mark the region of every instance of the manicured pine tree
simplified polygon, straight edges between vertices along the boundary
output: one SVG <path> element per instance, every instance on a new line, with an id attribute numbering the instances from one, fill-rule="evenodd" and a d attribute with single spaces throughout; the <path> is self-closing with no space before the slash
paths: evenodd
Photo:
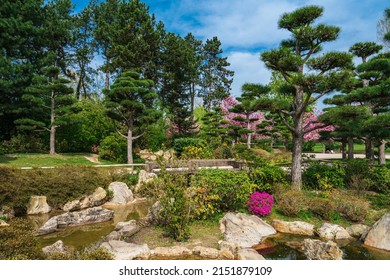
<path id="1" fill-rule="evenodd" d="M 288 31 L 291 33 L 291 38 L 283 41 L 278 49 L 264 52 L 261 55 L 261 59 L 270 70 L 278 72 L 283 78 L 286 90 L 284 94 L 290 96 L 293 102 L 288 105 L 284 104 L 283 106 L 275 100 L 273 109 L 282 116 L 286 125 L 291 132 L 293 140 L 292 163 L 291 173 L 292 179 L 292 187 L 296 190 L 301 190 L 302 184 L 302 147 L 304 135 L 312 129 L 305 128 L 303 124 L 304 114 L 318 99 L 338 88 L 348 75 L 343 69 L 351 67 L 351 55 L 341 52 L 329 52 L 318 56 L 324 43 L 336 40 L 340 32 L 340 28 L 323 24 L 315 24 L 315 21 L 323 14 L 323 8 L 316 6 L 308 6 L 298 9 L 292 12 L 283 14 L 278 23 L 279 27 Z M 290 125 L 289 119 L 293 123 Z"/>
<path id="2" fill-rule="evenodd" d="M 110 90 L 105 90 L 106 98 L 106 105 L 108 112 L 108 116 L 114 120 L 118 125 L 117 130 L 120 135 L 127 139 L 127 162 L 132 165 L 133 161 L 133 142 L 142 136 L 146 126 L 156 121 L 160 115 L 159 111 L 154 107 L 158 96 L 154 90 L 154 84 L 152 80 L 144 79 L 136 72 L 130 70 L 125 72 L 117 78 L 112 86 Z"/>

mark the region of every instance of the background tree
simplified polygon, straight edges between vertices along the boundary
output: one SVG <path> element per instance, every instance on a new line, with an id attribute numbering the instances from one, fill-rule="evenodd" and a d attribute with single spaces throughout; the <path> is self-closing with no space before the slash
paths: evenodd
<path id="1" fill-rule="evenodd" d="M 27 102 L 30 106 L 23 109 L 28 111 L 29 118 L 22 118 L 15 121 L 19 126 L 18 128 L 22 130 L 46 131 L 50 133 L 50 153 L 51 155 L 55 154 L 56 136 L 57 129 L 61 124 L 64 116 L 72 112 L 70 107 L 74 102 L 73 93 L 73 89 L 67 85 L 71 82 L 59 75 L 60 71 L 59 67 L 51 66 L 43 70 L 44 75 L 39 75 L 35 76 L 32 87 L 28 88 L 28 92 L 23 96 L 23 100 Z"/>
<path id="2" fill-rule="evenodd" d="M 132 165 L 133 161 L 133 141 L 143 136 L 144 128 L 149 124 L 155 121 L 158 117 L 159 113 L 155 108 L 155 103 L 158 96 L 153 89 L 154 86 L 153 81 L 146 79 L 142 79 L 139 74 L 133 71 L 126 71 L 119 77 L 115 81 L 110 90 L 106 90 L 106 104 L 109 117 L 118 122 L 119 125 L 117 130 L 127 141 L 127 162 Z"/>
<path id="3" fill-rule="evenodd" d="M 222 101 L 230 95 L 231 86 L 233 79 L 234 72 L 227 69 L 230 65 L 226 57 L 221 57 L 222 52 L 221 43 L 217 37 L 213 37 L 212 39 L 207 39 L 203 46 L 203 62 L 201 68 L 200 96 L 203 101 L 203 105 L 207 111 L 208 110 L 215 106 L 220 106 Z"/>
<path id="4" fill-rule="evenodd" d="M 320 98 L 336 89 L 349 75 L 342 70 L 351 66 L 351 57 L 349 54 L 340 52 L 330 52 L 315 57 L 314 55 L 319 53 L 324 43 L 336 40 L 340 31 L 338 27 L 321 24 L 314 24 L 317 19 L 323 14 L 323 8 L 316 6 L 308 6 L 296 10 L 290 13 L 283 14 L 278 23 L 279 28 L 288 30 L 291 34 L 291 38 L 287 40 L 282 41 L 280 48 L 261 53 L 261 58 L 270 70 L 278 72 L 283 77 L 284 83 L 284 93 L 291 96 L 293 103 L 288 105 L 277 102 L 273 102 L 273 110 L 279 113 L 292 134 L 293 141 L 292 160 L 292 187 L 297 190 L 300 190 L 302 185 L 302 150 L 303 138 L 305 134 L 317 128 L 308 128 L 303 125 L 304 112 Z M 289 118 L 293 125 L 290 125 Z"/>

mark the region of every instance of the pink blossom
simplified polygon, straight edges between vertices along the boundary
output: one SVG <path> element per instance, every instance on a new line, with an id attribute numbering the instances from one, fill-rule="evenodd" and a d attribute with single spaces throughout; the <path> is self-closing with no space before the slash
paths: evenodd
<path id="1" fill-rule="evenodd" d="M 274 201 L 273 196 L 265 192 L 254 192 L 249 198 L 247 203 L 248 209 L 252 214 L 259 216 L 264 216 L 269 215 L 272 208 L 274 204 Z"/>

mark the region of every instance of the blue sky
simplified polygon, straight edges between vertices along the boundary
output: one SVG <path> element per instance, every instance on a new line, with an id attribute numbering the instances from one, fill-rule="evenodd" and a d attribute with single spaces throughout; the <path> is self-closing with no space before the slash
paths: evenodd
<path id="1" fill-rule="evenodd" d="M 150 7 L 150 11 L 155 14 L 156 18 L 164 22 L 167 30 L 184 36 L 190 32 L 200 39 L 204 40 L 217 36 L 222 43 L 222 48 L 231 65 L 230 69 L 235 71 L 234 81 L 231 92 L 235 96 L 239 96 L 242 84 L 246 82 L 261 83 L 267 83 L 270 77 L 270 73 L 259 59 L 260 51 L 277 47 L 281 40 L 288 37 L 288 33 L 277 28 L 278 20 L 283 13 L 292 11 L 297 8 L 307 5 L 318 5 L 324 7 L 324 14 L 318 22 L 334 25 L 341 27 L 341 32 L 338 40 L 325 45 L 325 50 L 334 50 L 347 51 L 352 44 L 363 41 L 377 41 L 377 23 L 383 17 L 383 13 L 386 8 L 390 8 L 390 2 L 382 0 L 277 0 L 145 0 L 144 2 Z M 72 0 L 79 7 L 86 5 L 88 1 Z"/>

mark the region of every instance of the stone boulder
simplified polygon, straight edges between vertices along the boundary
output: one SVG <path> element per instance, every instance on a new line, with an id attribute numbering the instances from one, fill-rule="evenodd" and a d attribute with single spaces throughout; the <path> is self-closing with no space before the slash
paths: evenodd
<path id="1" fill-rule="evenodd" d="M 238 260 L 265 260 L 265 258 L 256 251 L 256 250 L 248 248 L 242 248 L 237 251 L 236 258 Z"/>
<path id="2" fill-rule="evenodd" d="M 304 239 L 303 251 L 306 257 L 310 260 L 341 260 L 343 255 L 343 253 L 340 249 L 335 242 L 331 241 L 324 242 L 319 240 L 309 239 Z"/>
<path id="3" fill-rule="evenodd" d="M 215 259 L 219 258 L 220 253 L 219 250 L 212 248 L 205 247 L 201 246 L 197 246 L 192 249 L 192 254 L 194 255 L 198 255 L 201 257 L 205 259 Z"/>
<path id="4" fill-rule="evenodd" d="M 179 258 L 185 256 L 191 255 L 192 253 L 193 252 L 189 249 L 185 247 L 179 246 L 174 246 L 172 247 L 158 247 L 154 248 L 151 252 L 151 255 L 156 258 L 162 258 L 166 259 L 173 258 Z"/>
<path id="5" fill-rule="evenodd" d="M 43 252 L 48 255 L 59 254 L 68 254 L 68 251 L 62 240 L 58 240 L 58 241 L 51 245 L 47 246 L 43 248 L 42 249 Z"/>
<path id="6" fill-rule="evenodd" d="M 145 219 L 146 220 L 151 224 L 156 225 L 162 224 L 163 221 L 160 219 L 160 215 L 159 215 L 162 210 L 162 205 L 160 201 L 157 201 L 149 208 L 148 213 Z"/>
<path id="7" fill-rule="evenodd" d="M 105 248 L 113 255 L 115 260 L 127 260 L 140 259 L 144 260 L 149 259 L 151 253 L 147 245 L 148 244 L 139 245 L 122 241 L 115 240 L 111 240 L 107 242 L 103 242 L 100 247 Z"/>
<path id="8" fill-rule="evenodd" d="M 95 207 L 84 210 L 76 212 L 69 212 L 50 218 L 42 227 L 38 229 L 38 234 L 42 235 L 43 234 L 47 234 L 55 231 L 60 228 L 71 226 L 75 226 L 87 224 L 103 222 L 108 221 L 112 219 L 115 211 L 101 208 L 103 207 Z"/>
<path id="9" fill-rule="evenodd" d="M 351 238 L 351 237 L 347 231 L 347 230 L 340 226 L 335 224 L 325 223 L 321 226 L 321 227 L 317 229 L 317 232 L 320 237 L 327 240 L 332 240 L 347 239 Z"/>
<path id="10" fill-rule="evenodd" d="M 235 213 L 227 213 L 220 221 L 220 230 L 224 236 L 224 240 L 228 242 L 236 243 L 240 247 L 250 247 L 254 245 L 258 244 L 266 237 L 277 233 L 274 228 L 262 220 L 258 217 L 253 215 L 248 215 L 241 213 L 233 214 Z"/>
<path id="11" fill-rule="evenodd" d="M 132 236 L 138 232 L 141 228 L 142 227 L 138 226 L 136 221 L 135 220 L 131 220 L 127 222 L 120 222 L 116 225 L 115 230 L 118 233 L 119 239 L 126 238 L 128 238 Z"/>
<path id="12" fill-rule="evenodd" d="M 143 184 L 147 183 L 154 180 L 156 177 L 157 179 L 157 174 L 150 172 L 148 172 L 144 170 L 140 170 L 138 176 L 138 181 L 135 188 L 135 192 L 139 192 Z"/>
<path id="13" fill-rule="evenodd" d="M 62 209 L 65 211 L 77 211 L 79 210 L 88 208 L 102 205 L 105 202 L 107 195 L 106 191 L 102 188 L 100 187 L 95 190 L 93 194 L 68 202 L 64 205 Z"/>
<path id="14" fill-rule="evenodd" d="M 220 257 L 223 259 L 234 259 L 238 249 L 237 244 L 234 243 L 221 240 L 217 243 L 219 244 L 220 253 Z"/>
<path id="15" fill-rule="evenodd" d="M 390 250 L 390 212 L 383 216 L 374 224 L 372 228 L 368 233 L 365 239 L 364 244 L 368 246 L 377 248 L 379 249 Z"/>
<path id="16" fill-rule="evenodd" d="M 366 225 L 360 224 L 355 224 L 346 228 L 347 232 L 351 235 L 350 236 L 358 238 L 365 237 L 368 232 L 370 229 L 370 227 Z"/>
<path id="17" fill-rule="evenodd" d="M 27 209 L 27 213 L 28 215 L 41 214 L 45 214 L 50 212 L 51 211 L 51 207 L 47 204 L 47 201 L 46 196 L 31 196 L 30 199 Z"/>
<path id="18" fill-rule="evenodd" d="M 112 191 L 113 193 L 113 198 L 106 204 L 110 205 L 124 205 L 133 201 L 134 197 L 132 192 L 125 183 L 121 182 L 114 182 L 109 185 L 108 189 Z"/>
<path id="19" fill-rule="evenodd" d="M 7 227 L 10 225 L 4 221 L 5 220 L 0 219 L 0 228 L 3 227 Z"/>
<path id="20" fill-rule="evenodd" d="M 271 224 L 275 229 L 277 231 L 282 233 L 286 233 L 300 235 L 305 235 L 310 236 L 314 235 L 314 225 L 313 225 L 309 223 L 299 221 L 289 222 L 284 221 L 275 219 L 276 220 L 273 220 Z"/>

